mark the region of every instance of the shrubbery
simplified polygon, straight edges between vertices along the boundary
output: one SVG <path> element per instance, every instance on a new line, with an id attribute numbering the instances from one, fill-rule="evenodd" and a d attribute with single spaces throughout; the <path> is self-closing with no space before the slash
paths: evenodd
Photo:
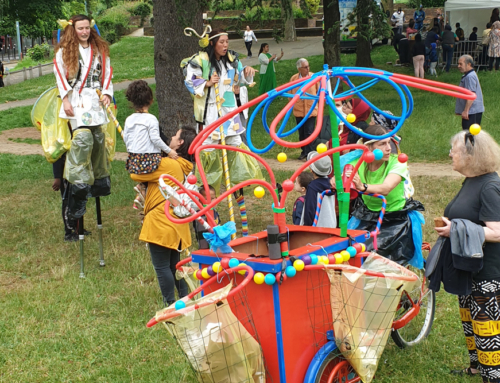
<path id="1" fill-rule="evenodd" d="M 30 58 L 35 62 L 40 62 L 49 57 L 50 53 L 50 48 L 48 44 L 46 43 L 42 43 L 44 44 L 38 45 L 38 44 L 28 49 L 26 55 Z"/>
<path id="2" fill-rule="evenodd" d="M 108 42 L 112 44 L 118 41 L 127 31 L 129 26 L 130 14 L 125 8 L 121 7 L 115 7 L 109 9 L 101 14 L 97 19 L 96 22 L 103 38 Z"/>

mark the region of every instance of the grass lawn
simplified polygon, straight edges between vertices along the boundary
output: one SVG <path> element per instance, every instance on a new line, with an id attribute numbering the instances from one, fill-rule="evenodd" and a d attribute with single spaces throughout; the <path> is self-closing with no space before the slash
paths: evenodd
<path id="1" fill-rule="evenodd" d="M 63 228 L 60 215 L 61 195 L 51 190 L 52 169 L 43 157 L 0 154 L 0 246 L 2 253 L 0 260 L 0 382 L 197 382 L 186 359 L 168 332 L 160 326 L 148 330 L 144 325 L 161 305 L 160 293 L 147 249 L 138 239 L 140 224 L 132 205 L 134 183 L 130 180 L 122 162 L 113 162 L 111 175 L 114 190 L 110 196 L 102 199 L 106 268 L 98 267 L 98 245 L 94 201 L 89 201 L 85 228 L 94 232 L 85 242 L 86 280 L 79 279 L 78 244 L 63 243 Z M 375 382 L 390 383 L 431 381 L 440 383 L 469 382 L 470 378 L 450 376 L 449 370 L 468 366 L 467 351 L 461 328 L 456 297 L 440 292 L 437 297 L 436 315 L 430 338 L 410 350 L 399 350 L 390 339 L 381 360 Z M 410 155 L 410 161 L 434 161 L 447 159 L 450 135 L 460 130 L 460 119 L 453 116 L 454 102 L 452 98 L 414 90 L 415 110 L 402 130 L 403 150 Z M 441 215 L 445 207 L 460 188 L 461 178 L 412 177 L 418 199 L 426 205 L 424 239 L 430 242 L 436 241 L 431 218 Z M 499 81 L 495 73 L 480 73 L 486 107 L 483 126 L 499 139 L 493 123 L 499 116 L 494 104 Z M 271 221 L 269 195 L 257 201 L 248 190 L 247 202 L 250 233 L 262 231 Z M 0 112 L 0 130 L 29 126 L 30 106 Z M 400 112 L 399 99 L 384 86 L 367 90 L 367 96 L 383 109 Z M 379 47 L 373 53 L 374 62 L 381 68 L 392 69 L 384 63 L 395 60 L 391 47 Z M 294 60 L 280 62 L 277 68 L 278 84 L 286 82 L 295 71 Z M 122 91 L 115 94 L 119 105 L 119 119 L 122 123 L 131 111 L 128 107 Z M 258 148 L 263 146 L 269 141 L 260 124 L 252 134 Z M 439 80 L 455 84 L 459 83 L 460 75 L 457 71 L 440 76 Z M 311 71 L 319 71 L 322 66 L 322 57 L 310 57 Z M 30 88 L 17 88 L 12 97 L 22 98 L 29 94 Z M 291 172 L 273 169 L 279 182 L 289 177 Z M 270 109 L 270 115 L 276 114 L 286 101 L 278 100 Z M 228 218 L 226 204 L 221 204 L 219 211 L 224 223 Z M 354 55 L 343 55 L 343 64 L 353 64 Z M 287 203 L 289 212 L 296 196 L 293 192 Z M 136 58 L 137 50 L 126 44 L 121 49 L 132 50 Z M 391 68 L 409 74 L 409 68 Z M 142 76 L 150 77 L 145 63 Z M 257 89 L 252 87 L 249 98 L 255 97 Z M 154 104 L 150 112 L 158 114 L 158 106 Z M 117 150 L 124 151 L 123 143 L 119 140 Z M 274 157 L 279 150 L 275 149 L 267 155 Z M 5 89 L 0 89 L 0 97 L 6 97 Z M 128 78 L 124 66 L 122 79 Z M 299 154 L 289 150 L 290 155 Z"/>
<path id="2" fill-rule="evenodd" d="M 51 166 L 40 156 L 20 156 L 0 154 L 0 178 L 2 194 L 0 198 L 0 246 L 2 250 L 0 261 L 0 305 L 3 311 L 0 326 L 0 382 L 62 382 L 77 381 L 100 382 L 196 382 L 186 360 L 166 330 L 160 326 L 148 330 L 144 325 L 161 305 L 158 286 L 145 245 L 137 240 L 141 226 L 131 205 L 134 195 L 133 186 L 121 162 L 114 162 L 112 168 L 113 194 L 102 199 L 106 268 L 98 267 L 98 246 L 94 202 L 89 202 L 85 227 L 94 232 L 85 242 L 87 279 L 79 279 L 78 244 L 63 243 L 63 229 L 60 217 L 60 194 L 51 190 Z M 466 366 L 467 358 L 455 297 L 440 292 L 438 296 L 436 317 L 430 338 L 413 349 L 401 351 L 390 340 L 382 358 L 375 382 L 466 382 L 468 378 L 456 378 L 449 375 L 449 368 Z M 461 185 L 458 179 L 415 177 L 416 196 L 427 206 L 426 217 L 429 222 L 440 213 Z M 261 201 L 249 196 L 247 201 L 250 232 L 263 230 L 271 221 L 269 210 L 271 199 L 266 195 Z M 426 240 L 436 240 L 429 223 L 425 228 Z M 289 177 L 291 173 L 277 170 L 276 177 L 281 181 Z M 223 222 L 227 220 L 227 210 L 223 203 L 220 210 Z M 288 202 L 289 209 L 296 196 L 292 194 Z"/>
<path id="3" fill-rule="evenodd" d="M 400 133 L 403 139 L 401 147 L 413 162 L 432 162 L 448 160 L 449 142 L 450 137 L 461 129 L 461 118 L 454 115 L 455 99 L 448 96 L 422 91 L 418 89 L 410 89 L 415 105 L 413 113 L 407 120 Z M 125 38 L 112 46 L 115 82 L 130 79 L 154 76 L 153 53 L 153 40 L 149 38 Z M 500 76 L 493 72 L 479 72 L 483 92 L 486 111 L 483 116 L 482 127 L 493 135 L 496 139 L 500 141 L 500 131 L 496 127 L 495 121 L 500 120 L 500 109 L 496 107 L 496 91 L 500 86 Z M 0 102 L 38 96 L 44 90 L 53 84 L 53 75 L 43 77 L 5 88 L 0 88 Z M 401 101 L 393 88 L 384 83 L 379 83 L 364 92 L 365 96 L 381 109 L 391 111 L 396 115 L 401 114 Z M 21 107 L 8 110 L 0 113 L 0 131 L 20 127 L 31 126 L 29 115 L 30 107 Z M 387 66 L 386 62 L 395 62 L 396 54 L 391 46 L 378 46 L 372 52 L 372 58 L 377 68 L 412 75 L 412 68 Z M 252 131 L 252 142 L 256 148 L 264 148 L 270 141 L 269 135 L 263 130 L 261 113 L 256 117 Z M 295 60 L 282 60 L 276 67 L 278 84 L 286 83 L 296 71 Z M 129 107 L 122 90 L 114 93 L 118 104 L 118 119 L 123 124 L 127 116 L 133 112 Z M 282 98 L 276 100 L 270 105 L 267 117 L 268 126 L 290 99 Z M 450 73 L 440 73 L 438 80 L 452 84 L 459 84 L 461 74 L 454 68 Z M 312 56 L 309 60 L 313 73 L 322 70 L 323 56 Z M 346 66 L 354 65 L 355 54 L 342 54 L 342 64 Z M 276 146 L 262 156 L 273 159 L 283 149 Z M 249 99 L 258 97 L 258 85 L 249 89 Z M 285 149 L 291 159 L 299 156 L 299 149 Z M 295 120 L 292 115 L 287 125 L 287 130 L 295 126 Z M 154 114 L 158 115 L 158 108 L 155 101 L 150 111 Z M 125 151 L 125 147 L 119 138 L 117 151 Z M 368 78 L 354 78 L 356 85 L 365 82 Z M 294 133 L 287 140 L 298 141 L 298 133 Z"/>

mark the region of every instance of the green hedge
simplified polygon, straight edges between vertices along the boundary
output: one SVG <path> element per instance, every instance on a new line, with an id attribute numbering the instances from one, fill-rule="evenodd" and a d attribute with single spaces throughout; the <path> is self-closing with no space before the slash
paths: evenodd
<path id="1" fill-rule="evenodd" d="M 126 10 L 122 8 L 116 7 L 108 10 L 98 17 L 96 21 L 102 36 L 106 41 L 112 44 L 118 41 L 128 30 L 130 17 L 130 13 Z"/>

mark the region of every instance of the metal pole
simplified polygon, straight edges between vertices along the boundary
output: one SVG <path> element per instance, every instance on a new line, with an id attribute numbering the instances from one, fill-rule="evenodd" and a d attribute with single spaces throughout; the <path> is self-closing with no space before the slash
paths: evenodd
<path id="1" fill-rule="evenodd" d="M 80 274 L 80 278 L 85 278 L 84 267 L 84 220 L 83 216 L 79 219 L 78 224 L 79 243 L 80 247 L 80 268 L 81 266 Z"/>
<path id="2" fill-rule="evenodd" d="M 16 21 L 16 26 L 17 38 L 17 42 L 19 54 L 19 58 L 21 61 L 22 57 L 22 53 L 21 42 L 20 32 L 19 21 Z"/>
<path id="3" fill-rule="evenodd" d="M 102 228 L 103 230 L 101 212 L 100 197 L 96 197 L 95 199 L 96 203 L 96 210 L 97 222 L 99 241 L 100 262 L 100 266 L 104 268 L 105 264 L 103 252 L 103 245 Z"/>

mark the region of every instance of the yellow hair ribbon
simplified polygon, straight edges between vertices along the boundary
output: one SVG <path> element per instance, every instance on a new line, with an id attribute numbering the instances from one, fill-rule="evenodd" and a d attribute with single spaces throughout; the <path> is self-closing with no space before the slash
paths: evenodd
<path id="1" fill-rule="evenodd" d="M 90 25 L 90 26 L 92 29 L 95 25 L 95 21 L 96 20 L 92 19 Z"/>
<path id="2" fill-rule="evenodd" d="M 71 20 L 68 21 L 63 19 L 59 19 L 58 21 L 57 19 L 57 22 L 61 27 L 63 30 L 69 25 L 73 25 L 73 21 Z"/>

